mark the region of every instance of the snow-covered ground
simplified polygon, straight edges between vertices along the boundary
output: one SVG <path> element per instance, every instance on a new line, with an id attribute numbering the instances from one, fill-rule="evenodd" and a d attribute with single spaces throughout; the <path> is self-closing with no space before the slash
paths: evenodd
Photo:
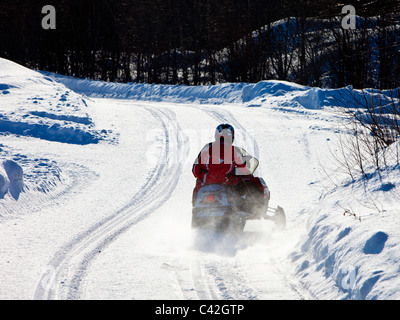
<path id="1" fill-rule="evenodd" d="M 280 81 L 266 81 L 255 84 L 230 84 L 196 87 L 106 83 L 65 77 L 32 71 L 0 58 L 0 299 L 15 299 L 400 299 L 400 293 L 399 202 L 399 168 L 393 165 L 380 177 L 372 172 L 370 180 L 360 179 L 351 183 L 331 157 L 337 148 L 337 138 L 341 123 L 340 116 L 333 111 L 337 96 L 345 91 L 311 88 Z M 236 143 L 261 160 L 256 174 L 263 177 L 271 190 L 271 206 L 284 206 L 288 221 L 286 230 L 278 232 L 270 222 L 251 221 L 239 238 L 198 238 L 190 228 L 192 190 L 195 182 L 191 172 L 192 163 L 203 145 L 212 140 L 215 127 L 222 122 L 232 123 L 236 130 Z"/>

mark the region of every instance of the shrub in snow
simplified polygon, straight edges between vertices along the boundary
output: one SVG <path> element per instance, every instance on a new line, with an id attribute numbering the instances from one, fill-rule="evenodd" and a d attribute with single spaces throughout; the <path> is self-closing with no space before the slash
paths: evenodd
<path id="1" fill-rule="evenodd" d="M 7 160 L 3 162 L 3 166 L 7 174 L 9 181 L 9 191 L 12 197 L 16 200 L 18 200 L 19 196 L 23 189 L 24 184 L 23 181 L 23 170 L 21 166 L 17 163 L 11 160 Z"/>

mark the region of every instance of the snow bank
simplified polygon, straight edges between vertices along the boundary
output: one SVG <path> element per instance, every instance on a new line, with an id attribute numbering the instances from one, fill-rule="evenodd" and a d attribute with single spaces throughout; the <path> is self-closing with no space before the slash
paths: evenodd
<path id="1" fill-rule="evenodd" d="M 242 104 L 248 107 L 271 107 L 287 111 L 291 109 L 295 110 L 302 109 L 321 109 L 339 106 L 347 108 L 355 108 L 357 101 L 373 101 L 379 98 L 379 104 L 383 101 L 381 95 L 373 90 L 367 90 L 364 94 L 359 90 L 355 90 L 350 86 L 338 89 L 327 89 L 305 86 L 285 81 L 271 80 L 261 81 L 257 83 L 227 83 L 215 85 L 197 86 L 175 85 L 160 85 L 141 83 L 114 83 L 75 78 L 47 72 L 42 72 L 43 75 L 63 84 L 69 89 L 90 97 L 100 98 L 133 99 L 147 101 L 182 103 L 219 104 L 227 104 L 231 103 Z M 392 99 L 388 98 L 387 103 Z"/>
<path id="2" fill-rule="evenodd" d="M 134 83 L 113 83 L 68 77 L 56 74 L 45 72 L 41 73 L 45 75 L 54 79 L 54 80 L 63 84 L 71 90 L 84 94 L 89 97 L 106 98 L 133 99 L 151 101 L 165 101 L 181 103 L 189 102 L 218 104 L 238 102 L 242 93 L 242 88 L 247 85 L 242 83 L 202 86 L 168 85 L 161 85 Z"/>
<path id="3" fill-rule="evenodd" d="M 49 77 L 28 69 L 8 60 L 0 58 L 0 132 L 6 132 L 19 135 L 30 136 L 47 140 L 66 143 L 83 144 L 96 143 L 105 137 L 95 129 L 94 124 L 86 111 L 87 107 L 84 99 L 78 94 L 68 89 L 63 85 L 54 81 Z"/>
<path id="4" fill-rule="evenodd" d="M 45 75 L 63 84 L 70 89 L 90 97 L 105 98 L 135 99 L 139 100 L 182 103 L 222 104 L 231 103 L 244 103 L 250 106 L 259 106 L 263 103 L 266 103 L 286 97 L 288 101 L 299 95 L 301 95 L 308 91 L 318 89 L 299 85 L 284 81 L 278 81 L 274 80 L 264 81 L 255 84 L 243 83 L 227 83 L 215 85 L 197 86 L 173 85 L 160 85 L 140 83 L 113 83 L 83 79 L 79 79 L 46 72 L 41 72 Z M 317 106 L 310 106 L 307 100 L 307 107 L 315 108 Z M 318 108 L 322 104 L 317 102 Z"/>
<path id="5" fill-rule="evenodd" d="M 371 169 L 367 172 L 370 179 L 362 178 L 356 181 L 336 181 L 337 185 L 327 184 L 327 192 L 321 195 L 319 203 L 313 208 L 303 210 L 308 217 L 308 234 L 298 245 L 298 250 L 291 253 L 290 258 L 296 267 L 296 274 L 304 285 L 316 296 L 320 299 L 375 299 L 384 300 L 400 298 L 400 241 L 398 235 L 398 228 L 400 221 L 398 202 L 400 198 L 400 183 L 399 168 L 395 159 L 399 145 L 393 144 L 387 151 L 388 169 L 379 173 Z"/>

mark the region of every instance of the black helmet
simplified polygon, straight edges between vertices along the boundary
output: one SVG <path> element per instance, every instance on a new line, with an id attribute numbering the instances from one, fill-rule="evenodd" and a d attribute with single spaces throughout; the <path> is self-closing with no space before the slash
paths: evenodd
<path id="1" fill-rule="evenodd" d="M 221 139 L 222 138 L 231 140 L 233 143 L 234 139 L 234 129 L 232 125 L 228 124 L 221 124 L 216 128 L 215 135 L 215 140 L 217 141 Z"/>

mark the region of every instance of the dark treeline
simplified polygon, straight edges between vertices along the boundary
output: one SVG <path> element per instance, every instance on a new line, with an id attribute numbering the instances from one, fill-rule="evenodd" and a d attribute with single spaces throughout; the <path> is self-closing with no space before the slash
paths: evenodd
<path id="1" fill-rule="evenodd" d="M 73 76 L 111 81 L 160 83 L 193 85 L 226 82 L 255 82 L 267 79 L 287 80 L 307 85 L 338 87 L 349 85 L 360 87 L 391 88 L 400 86 L 400 0 L 385 0 L 351 1 L 359 17 L 355 29 L 343 29 L 341 25 L 343 1 L 329 0 L 130 0 L 55 0 L 48 2 L 33 0 L 1 0 L 0 5 L 0 55 L 29 67 Z M 56 30 L 43 30 L 41 23 L 44 16 L 40 11 L 45 4 L 52 4 L 56 10 Z"/>

